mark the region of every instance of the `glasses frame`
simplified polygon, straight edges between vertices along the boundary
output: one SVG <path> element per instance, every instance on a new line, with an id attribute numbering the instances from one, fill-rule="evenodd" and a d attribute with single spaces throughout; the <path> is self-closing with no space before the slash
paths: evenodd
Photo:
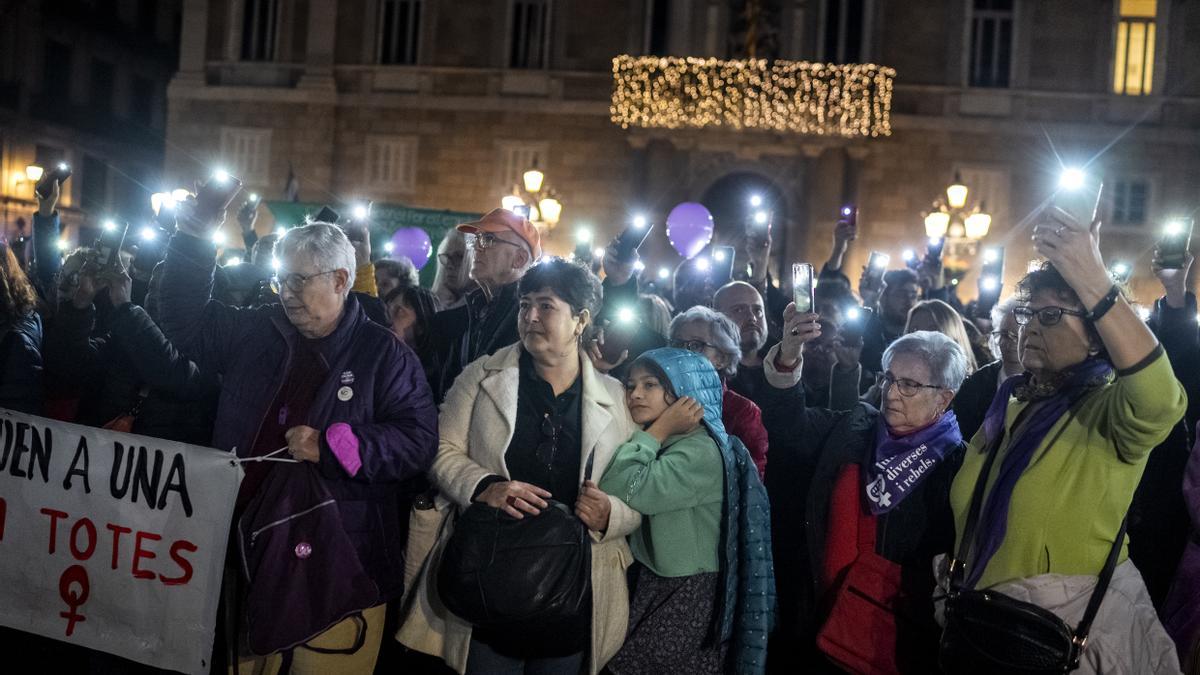
<path id="1" fill-rule="evenodd" d="M 1049 327 L 1060 323 L 1063 315 L 1076 316 L 1082 318 L 1086 318 L 1086 312 L 1052 305 L 1036 309 L 1026 306 L 1015 307 L 1012 311 L 1016 323 L 1020 326 L 1028 325 L 1035 315 L 1040 326 Z M 1054 319 L 1047 319 L 1046 316 L 1052 316 Z M 1046 315 L 1047 310 L 1051 313 Z"/>
<path id="2" fill-rule="evenodd" d="M 904 378 L 897 378 L 889 371 L 881 374 L 881 388 L 885 390 L 895 385 L 901 395 L 907 398 L 915 397 L 922 389 L 942 390 L 946 388 L 936 385 L 925 384 Z"/>
<path id="3" fill-rule="evenodd" d="M 492 248 L 497 243 L 501 243 L 519 248 L 522 248 L 521 244 L 516 243 L 505 240 L 490 232 L 483 232 L 481 233 L 473 233 L 468 235 L 471 247 L 478 250 L 486 250 Z"/>
<path id="4" fill-rule="evenodd" d="M 551 417 L 548 411 L 544 416 L 540 426 L 540 431 L 543 437 L 536 447 L 536 457 L 543 462 L 548 469 L 552 469 L 558 448 L 558 440 L 562 425 Z"/>
<path id="5" fill-rule="evenodd" d="M 306 286 L 308 282 L 315 278 L 334 273 L 338 269 L 334 269 L 326 271 L 308 275 L 302 275 L 298 273 L 288 273 L 281 279 L 278 273 L 272 274 L 270 281 L 270 287 L 277 295 L 281 293 L 282 288 L 286 286 L 292 293 L 301 293 Z"/>
<path id="6" fill-rule="evenodd" d="M 681 340 L 672 338 L 668 340 L 667 346 L 673 348 L 682 349 L 694 353 L 701 353 L 704 348 L 714 349 L 719 352 L 719 348 L 716 346 L 701 340 Z M 692 349 L 686 346 L 690 344 L 695 345 L 700 345 L 702 349 Z"/>

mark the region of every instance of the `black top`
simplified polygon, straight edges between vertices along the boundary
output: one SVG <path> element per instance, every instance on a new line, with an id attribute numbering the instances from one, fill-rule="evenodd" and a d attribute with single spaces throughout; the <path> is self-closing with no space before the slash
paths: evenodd
<path id="1" fill-rule="evenodd" d="M 556 397 L 551 386 L 538 375 L 531 355 L 522 348 L 519 363 L 520 372 L 517 409 L 513 436 L 504 456 L 511 479 L 529 483 L 549 490 L 554 499 L 573 508 L 578 495 L 580 478 L 582 380 L 578 376 L 568 389 Z"/>

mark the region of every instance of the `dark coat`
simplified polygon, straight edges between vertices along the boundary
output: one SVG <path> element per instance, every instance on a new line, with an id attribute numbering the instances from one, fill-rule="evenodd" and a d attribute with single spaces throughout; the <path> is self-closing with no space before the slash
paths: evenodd
<path id="1" fill-rule="evenodd" d="M 963 382 L 952 402 L 952 408 L 957 418 L 964 440 L 969 441 L 981 427 L 988 408 L 995 396 L 1003 364 L 998 360 L 980 367 Z"/>
<path id="2" fill-rule="evenodd" d="M 445 340 L 448 346 L 442 363 L 441 386 L 437 396 L 439 403 L 457 377 L 467 365 L 482 356 L 491 354 L 518 341 L 517 320 L 519 305 L 519 280 L 499 288 L 490 302 L 482 289 L 477 288 L 466 294 L 466 304 L 462 307 L 440 312 L 435 316 L 435 334 L 438 340 Z"/>
<path id="3" fill-rule="evenodd" d="M 332 334 L 319 342 L 318 353 L 330 373 L 318 390 L 305 424 L 321 431 L 320 471 L 337 503 L 345 526 L 365 568 L 387 601 L 402 592 L 404 536 L 400 516 L 401 482 L 424 473 L 430 467 L 437 444 L 437 412 L 416 355 L 385 328 L 369 320 L 352 294 L 346 301 L 342 318 Z M 259 429 L 285 378 L 298 341 L 303 339 L 278 305 L 239 310 L 210 300 L 215 253 L 209 242 L 178 232 L 169 242 L 161 293 L 161 321 L 166 334 L 202 367 L 223 376 L 213 440 L 214 447 L 233 450 L 243 457 L 254 448 Z M 348 424 L 358 444 L 362 467 L 352 476 L 337 461 L 325 440 L 325 430 L 337 423 Z M 348 401 L 336 394 L 345 385 L 353 391 Z"/>
<path id="4" fill-rule="evenodd" d="M 780 624 L 772 643 L 774 669 L 779 672 L 793 672 L 823 660 L 816 655 L 814 642 L 830 600 L 822 589 L 820 577 L 828 535 L 829 507 L 836 478 L 846 464 L 865 465 L 873 460 L 876 427 L 880 413 L 864 403 L 846 411 L 790 406 L 783 397 L 768 401 L 763 418 L 770 434 L 791 439 L 787 445 L 772 445 L 765 483 L 771 500 L 773 544 L 780 613 Z M 950 486 L 964 455 L 961 448 L 947 455 L 940 465 L 897 507 L 878 518 L 876 553 L 901 565 L 902 585 L 911 603 L 905 614 L 920 617 L 911 634 L 898 636 L 898 658 L 904 672 L 934 672 L 939 631 L 933 620 L 932 592 L 934 585 L 932 558 L 952 550 L 955 533 L 949 498 Z"/>
<path id="5" fill-rule="evenodd" d="M 43 334 L 41 318 L 37 313 L 31 312 L 0 333 L 0 407 L 30 414 L 41 414 L 43 403 L 43 371 L 42 342 Z"/>

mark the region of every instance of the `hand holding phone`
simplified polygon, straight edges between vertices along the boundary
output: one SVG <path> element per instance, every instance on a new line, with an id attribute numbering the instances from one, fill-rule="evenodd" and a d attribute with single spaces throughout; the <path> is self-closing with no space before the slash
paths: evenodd
<path id="1" fill-rule="evenodd" d="M 1063 171 L 1056 191 L 1053 198 L 1052 217 L 1055 212 L 1061 215 L 1056 220 L 1083 230 L 1088 230 L 1098 214 L 1103 191 L 1103 182 L 1080 169 L 1069 168 Z"/>
<path id="2" fill-rule="evenodd" d="M 815 307 L 815 278 L 813 265 L 806 263 L 793 263 L 792 270 L 793 299 L 797 313 L 805 314 L 813 312 Z"/>
<path id="3" fill-rule="evenodd" d="M 1190 218 L 1180 218 L 1169 221 L 1165 227 L 1156 247 L 1155 262 L 1158 267 L 1165 269 L 1182 269 L 1187 261 L 1194 224 L 1194 219 Z"/>
<path id="4" fill-rule="evenodd" d="M 642 217 L 636 217 L 633 222 L 620 233 L 612 243 L 610 247 L 619 261 L 626 261 L 631 259 L 648 237 L 654 226 Z"/>
<path id="5" fill-rule="evenodd" d="M 241 180 L 222 171 L 215 171 L 207 180 L 198 186 L 190 218 L 183 220 L 191 220 L 191 234 L 200 234 L 224 220 L 224 212 L 242 187 Z"/>
<path id="6" fill-rule="evenodd" d="M 717 246 L 712 249 L 712 261 L 711 265 L 712 283 L 715 288 L 719 288 L 733 280 L 733 273 L 735 253 L 735 249 L 730 246 Z"/>
<path id="7" fill-rule="evenodd" d="M 52 185 L 57 185 L 61 191 L 61 185 L 72 175 L 71 167 L 64 162 L 60 162 L 53 168 L 45 173 L 35 186 L 35 192 L 40 199 L 49 199 L 51 195 Z"/>

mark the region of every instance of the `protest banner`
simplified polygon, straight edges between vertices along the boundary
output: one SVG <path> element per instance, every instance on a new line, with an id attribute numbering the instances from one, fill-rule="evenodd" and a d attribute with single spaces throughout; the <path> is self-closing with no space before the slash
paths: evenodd
<path id="1" fill-rule="evenodd" d="M 208 673 L 225 552 L 232 513 L 243 471 L 227 452 L 137 435 L 82 426 L 0 409 L 0 588 L 4 588 L 0 611 L 0 625 L 103 651 L 156 667 L 190 673 Z"/>

